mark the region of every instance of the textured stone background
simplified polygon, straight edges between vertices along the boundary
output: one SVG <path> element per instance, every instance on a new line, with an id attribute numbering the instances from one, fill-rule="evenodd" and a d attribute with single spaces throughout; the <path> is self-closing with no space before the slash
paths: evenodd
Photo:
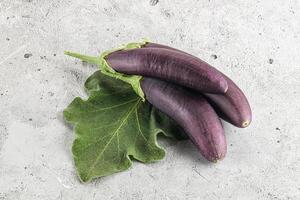
<path id="1" fill-rule="evenodd" d="M 165 200 L 198 199 L 216 200 L 221 199 L 300 199 L 300 2 L 296 0 L 221 0 L 139 0 L 91 0 L 62 1 L 32 0 L 0 0 L 0 173 L 0 199 L 11 200 L 70 199 L 74 200 L 99 199 L 134 199 L 161 199 Z M 190 142 L 162 142 L 168 153 L 163 161 L 148 165 L 137 163 L 128 171 L 99 179 L 87 184 L 80 183 L 77 177 L 70 150 L 73 138 L 72 129 L 63 122 L 61 112 L 75 96 L 86 96 L 83 90 L 84 80 L 98 68 L 63 55 L 63 50 L 71 50 L 94 55 L 123 43 L 139 40 L 144 37 L 149 38 L 153 41 L 170 45 L 195 54 L 213 65 L 234 79 L 246 93 L 253 107 L 254 121 L 248 129 L 237 129 L 225 123 L 228 143 L 228 153 L 226 159 L 216 164 L 211 164 L 204 161 Z"/>

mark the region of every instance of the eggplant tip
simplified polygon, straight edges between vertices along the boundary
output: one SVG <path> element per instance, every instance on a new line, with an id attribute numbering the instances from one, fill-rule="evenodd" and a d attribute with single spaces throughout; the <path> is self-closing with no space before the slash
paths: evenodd
<path id="1" fill-rule="evenodd" d="M 218 83 L 220 84 L 220 88 L 223 90 L 221 92 L 225 94 L 227 92 L 228 88 L 229 88 L 226 80 L 222 80 Z"/>
<path id="2" fill-rule="evenodd" d="M 217 158 L 210 161 L 214 163 L 215 163 L 215 164 L 222 160 L 223 160 L 224 157 L 220 158 Z"/>
<path id="3" fill-rule="evenodd" d="M 244 128 L 250 125 L 250 121 L 248 120 L 244 121 L 242 124 L 243 129 Z"/>
<path id="4" fill-rule="evenodd" d="M 224 91 L 224 95 L 228 90 L 228 86 L 227 86 Z"/>
<path id="5" fill-rule="evenodd" d="M 217 163 L 225 158 L 225 155 L 223 154 L 221 155 L 220 155 L 212 159 L 210 159 L 208 160 L 214 163 Z"/>

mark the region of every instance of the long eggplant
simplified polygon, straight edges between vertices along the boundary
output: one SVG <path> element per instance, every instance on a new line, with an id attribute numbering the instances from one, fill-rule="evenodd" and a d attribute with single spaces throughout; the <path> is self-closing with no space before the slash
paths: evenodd
<path id="1" fill-rule="evenodd" d="M 218 113 L 223 119 L 236 126 L 242 128 L 249 126 L 252 120 L 252 113 L 251 108 L 248 101 L 246 97 L 242 91 L 230 78 L 223 74 L 222 75 L 226 80 L 228 85 L 228 89 L 225 94 L 217 94 L 203 93 L 211 102 L 213 106 L 214 106 Z M 188 56 L 197 58 L 187 53 L 177 49 L 164 45 L 153 43 L 147 43 L 144 48 L 155 49 L 159 48 L 168 49 L 175 52 L 179 52 Z"/>
<path id="2" fill-rule="evenodd" d="M 180 125 L 203 156 L 210 161 L 215 162 L 224 158 L 227 149 L 226 140 L 223 128 L 219 118 L 214 110 L 204 97 L 200 94 L 189 91 L 177 85 L 156 79 L 150 78 L 142 78 L 141 85 L 147 100 L 154 106 L 175 120 Z"/>
<path id="3" fill-rule="evenodd" d="M 113 52 L 106 56 L 105 58 L 108 64 L 115 70 L 126 74 L 139 75 L 156 78 L 178 84 L 201 92 L 214 93 L 225 93 L 228 88 L 227 82 L 221 72 L 211 66 L 198 58 L 192 57 L 182 53 L 163 48 L 136 48 L 138 49 L 122 50 Z"/>

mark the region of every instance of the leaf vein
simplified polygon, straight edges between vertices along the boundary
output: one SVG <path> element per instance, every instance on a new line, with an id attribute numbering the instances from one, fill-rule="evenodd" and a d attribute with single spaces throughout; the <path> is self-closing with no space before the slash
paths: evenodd
<path id="1" fill-rule="evenodd" d="M 136 116 L 137 124 L 139 132 L 143 139 L 147 142 L 147 140 L 142 131 L 140 126 L 139 117 L 138 118 L 137 108 L 135 112 Z"/>
<path id="2" fill-rule="evenodd" d="M 112 137 L 110 139 L 99 154 L 96 158 L 93 164 L 87 173 L 86 177 L 87 179 L 90 175 L 92 171 L 95 167 L 97 163 L 106 149 L 118 132 L 125 123 L 128 118 L 132 112 L 133 112 L 135 107 L 138 105 L 141 100 L 138 97 L 139 101 L 138 100 L 136 104 L 135 103 L 133 107 L 132 105 L 132 107 L 126 115 L 122 121 L 122 123 L 120 125 L 115 131 L 112 135 Z"/>

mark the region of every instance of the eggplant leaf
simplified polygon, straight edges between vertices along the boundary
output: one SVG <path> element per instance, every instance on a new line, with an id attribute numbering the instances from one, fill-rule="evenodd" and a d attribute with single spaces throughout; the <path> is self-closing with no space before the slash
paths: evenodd
<path id="1" fill-rule="evenodd" d="M 75 126 L 76 138 L 73 143 L 72 150 L 75 163 L 80 179 L 84 182 L 91 180 L 92 178 L 110 175 L 110 174 L 128 169 L 132 164 L 131 157 L 144 163 L 148 163 L 160 160 L 164 157 L 165 152 L 157 143 L 157 134 L 162 133 L 166 136 L 181 139 L 182 130 L 176 124 L 162 113 L 153 108 L 148 102 L 143 102 L 141 98 L 133 91 L 130 85 L 116 79 L 103 75 L 99 70 L 86 80 L 85 87 L 90 96 L 86 101 L 78 97 L 74 99 L 70 105 L 64 111 L 64 116 L 66 120 Z"/>

